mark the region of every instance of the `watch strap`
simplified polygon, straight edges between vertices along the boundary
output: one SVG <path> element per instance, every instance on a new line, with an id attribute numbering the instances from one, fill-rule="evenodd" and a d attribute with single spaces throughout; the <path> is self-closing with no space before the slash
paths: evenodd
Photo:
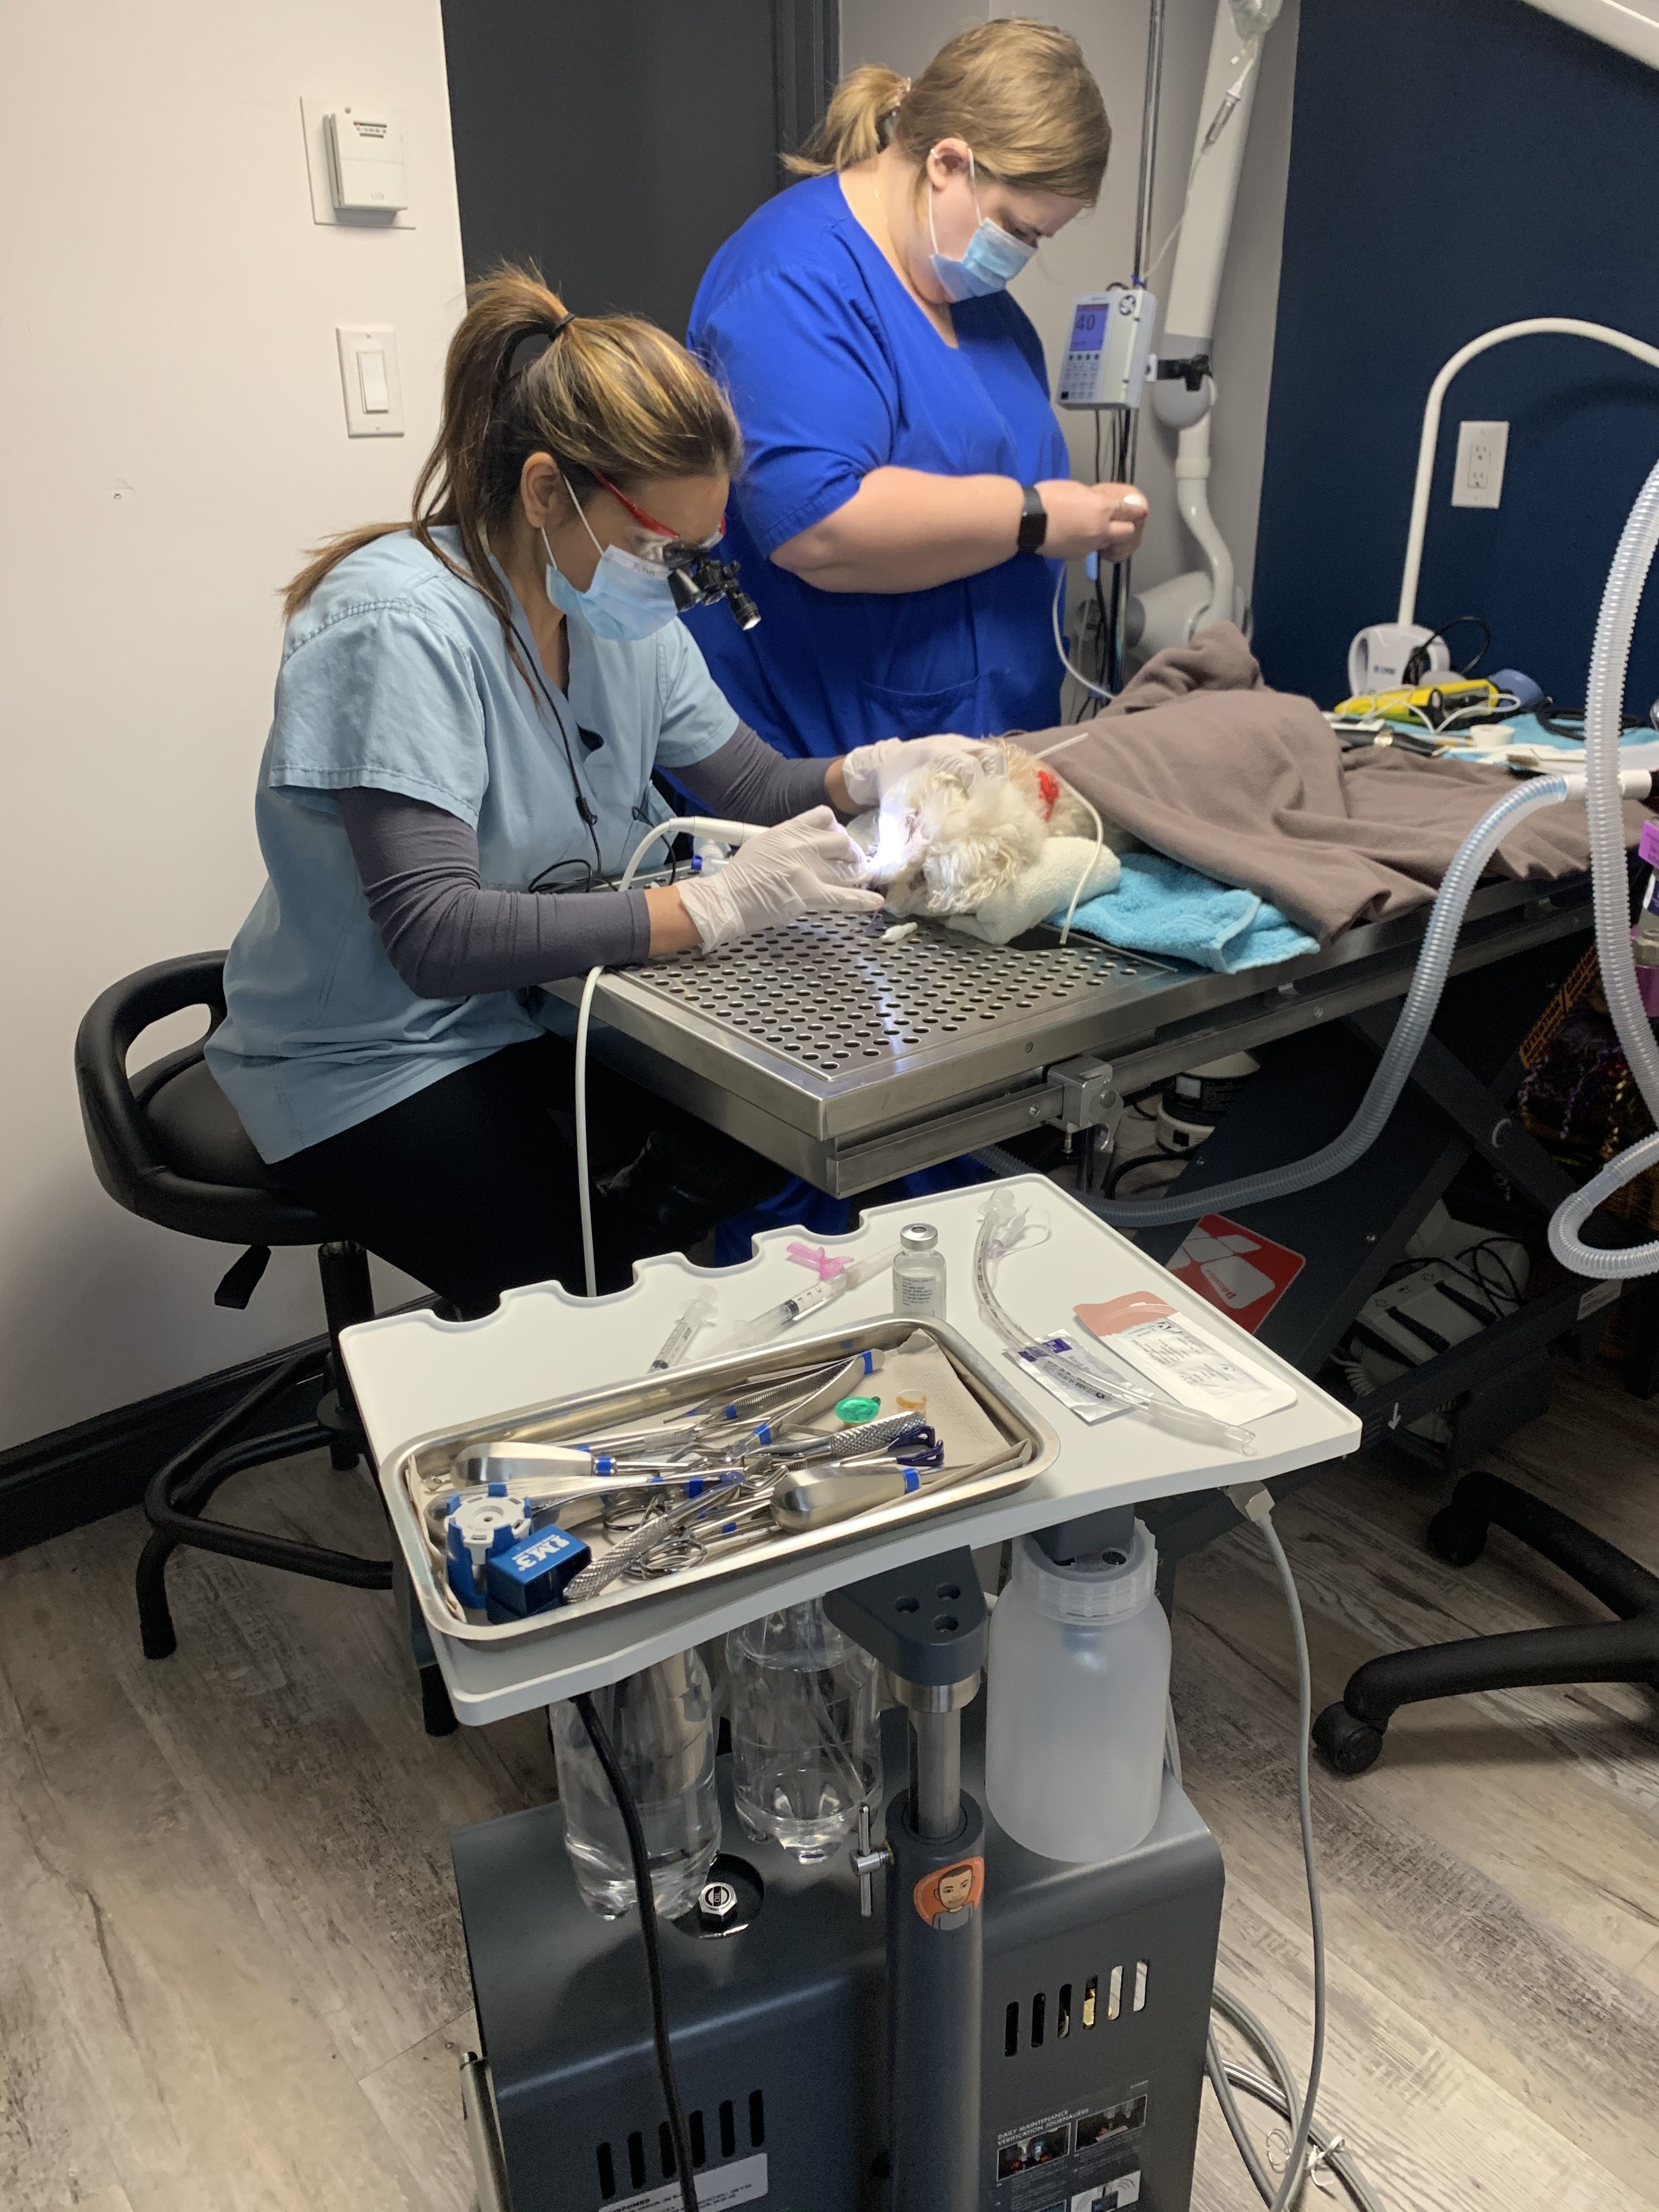
<path id="1" fill-rule="evenodd" d="M 1048 517 L 1038 489 L 1034 483 L 1022 486 L 1023 507 L 1017 542 L 1017 550 L 1023 553 L 1039 551 L 1045 542 Z"/>

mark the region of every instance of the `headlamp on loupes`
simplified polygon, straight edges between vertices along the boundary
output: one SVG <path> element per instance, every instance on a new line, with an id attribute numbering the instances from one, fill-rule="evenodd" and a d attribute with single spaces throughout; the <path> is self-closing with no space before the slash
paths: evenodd
<path id="1" fill-rule="evenodd" d="M 741 629 L 750 631 L 761 621 L 760 610 L 742 587 L 738 562 L 721 561 L 717 556 L 725 534 L 725 517 L 710 539 L 699 543 L 682 539 L 635 503 L 600 471 L 591 470 L 595 479 L 639 523 L 653 534 L 653 542 L 639 556 L 665 568 L 676 606 L 683 612 L 725 599 Z"/>

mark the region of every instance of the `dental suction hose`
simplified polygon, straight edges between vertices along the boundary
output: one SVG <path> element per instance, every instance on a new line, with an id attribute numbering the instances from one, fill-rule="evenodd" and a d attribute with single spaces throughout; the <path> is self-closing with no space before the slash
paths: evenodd
<path id="1" fill-rule="evenodd" d="M 589 1298 L 598 1296 L 588 1146 L 586 1078 L 588 1035 L 593 997 L 604 969 L 597 965 L 587 973 L 580 1004 L 574 1043 L 574 1111 L 576 1165 L 586 1291 Z M 736 845 L 761 834 L 762 826 L 720 817 L 672 816 L 653 826 L 639 842 L 626 864 L 617 887 L 624 891 L 630 888 L 644 855 L 659 839 L 696 831 Z"/>
<path id="2" fill-rule="evenodd" d="M 1460 848 L 1436 896 L 1413 981 L 1391 1037 L 1359 1107 L 1346 1128 L 1328 1145 L 1303 1160 L 1223 1183 L 1152 1199 L 1085 1201 L 1111 1226 L 1127 1230 L 1189 1222 L 1214 1211 L 1230 1212 L 1304 1191 L 1344 1171 L 1360 1158 L 1387 1123 L 1435 1018 L 1468 905 L 1492 854 L 1526 814 L 1590 793 L 1593 855 L 1596 777 L 1593 763 L 1584 770 L 1534 779 L 1520 786 L 1488 811 Z M 1618 772 L 1615 750 L 1605 770 L 1607 830 L 1614 853 L 1611 866 L 1595 862 L 1599 933 L 1604 874 L 1609 877 L 1631 998 L 1646 1034 L 1631 960 L 1619 792 L 1645 798 L 1652 781 L 1646 771 Z M 1656 526 L 1649 539 L 1649 559 L 1659 526 L 1659 470 L 1650 483 Z M 1583 1249 L 1601 1264 L 1577 1271 L 1607 1274 L 1613 1254 Z M 1616 748 L 1622 693 L 1621 682 L 1609 707 Z M 1659 1101 L 1659 1060 L 1647 1038 L 1655 1098 Z M 1659 1245 L 1650 1247 L 1650 1267 L 1659 1267 Z M 1650 1139 L 1650 1158 L 1659 1158 L 1659 1137 Z M 1632 1253 L 1620 1253 L 1628 1273 Z M 1603 943 L 1604 974 L 1609 957 Z"/>
<path id="3" fill-rule="evenodd" d="M 1630 513 L 1609 572 L 1594 641 L 1587 696 L 1585 767 L 1595 931 L 1602 988 L 1626 1060 L 1656 1127 L 1655 1133 L 1624 1151 L 1557 1210 L 1549 1224 L 1549 1247 L 1559 1261 L 1576 1274 L 1601 1279 L 1626 1279 L 1659 1272 L 1659 1242 L 1608 1249 L 1586 1245 L 1579 1232 L 1590 1212 L 1659 1158 L 1659 1054 L 1638 984 L 1629 927 L 1628 887 L 1620 796 L 1631 780 L 1617 771 L 1626 678 L 1633 631 L 1648 575 L 1659 544 L 1659 465 L 1655 465 Z"/>

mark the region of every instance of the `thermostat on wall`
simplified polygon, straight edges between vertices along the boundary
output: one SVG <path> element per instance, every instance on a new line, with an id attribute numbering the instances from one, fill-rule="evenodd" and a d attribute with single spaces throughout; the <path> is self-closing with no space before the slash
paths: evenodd
<path id="1" fill-rule="evenodd" d="M 331 194 L 336 210 L 342 212 L 394 212 L 407 206 L 408 199 L 401 129 L 384 112 L 343 107 L 325 114 L 324 124 Z"/>
<path id="2" fill-rule="evenodd" d="M 404 119 L 384 105 L 366 99 L 345 100 L 334 96 L 301 96 L 301 104 L 312 213 L 316 224 L 392 230 L 415 228 L 408 135 Z"/>

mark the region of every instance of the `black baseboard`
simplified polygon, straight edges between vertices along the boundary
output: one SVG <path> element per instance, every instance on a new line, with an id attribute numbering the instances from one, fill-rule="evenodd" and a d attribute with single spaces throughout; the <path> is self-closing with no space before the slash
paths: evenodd
<path id="1" fill-rule="evenodd" d="M 323 1351 L 326 1340 L 323 1337 L 261 1357 L 0 1452 L 0 1556 L 4 1556 L 138 1504 L 153 1474 L 243 1397 L 299 1352 Z M 296 1389 L 264 1410 L 259 1430 L 271 1431 L 308 1417 L 319 1387 L 314 1382 Z"/>

